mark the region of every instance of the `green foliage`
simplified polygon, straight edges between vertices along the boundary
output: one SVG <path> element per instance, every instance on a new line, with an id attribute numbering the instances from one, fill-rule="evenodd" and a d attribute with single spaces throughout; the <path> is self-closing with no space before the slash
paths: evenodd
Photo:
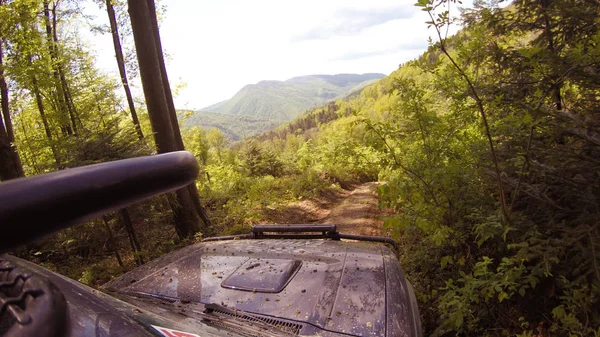
<path id="1" fill-rule="evenodd" d="M 262 149 L 253 141 L 249 141 L 244 144 L 242 151 L 242 156 L 243 168 L 249 176 L 265 176 L 269 175 L 274 177 L 281 176 L 283 165 L 272 151 L 266 151 Z"/>
<path id="2" fill-rule="evenodd" d="M 96 263 L 90 265 L 85 268 L 81 274 L 81 277 L 75 279 L 87 285 L 100 285 L 105 283 L 111 280 L 115 275 L 111 273 L 111 271 L 118 270 L 118 266 L 116 266 L 114 261 L 110 260 L 103 260 Z"/>
<path id="3" fill-rule="evenodd" d="M 381 204 L 397 211 L 384 223 L 399 240 L 403 251 L 401 261 L 417 290 L 426 332 L 433 335 L 543 335 L 596 336 L 600 328 L 600 277 L 598 273 L 598 232 L 596 226 L 600 218 L 597 208 L 599 181 L 591 172 L 597 172 L 598 142 L 590 138 L 590 134 L 598 135 L 598 101 L 590 98 L 598 95 L 597 74 L 587 67 L 600 61 L 600 55 L 594 45 L 599 32 L 597 4 L 584 10 L 569 1 L 528 2 L 519 0 L 505 10 L 481 2 L 462 16 L 468 28 L 451 38 L 440 41 L 418 60 L 405 64 L 392 76 L 397 101 L 393 107 L 374 116 L 359 112 L 373 139 L 372 145 L 385 154 L 380 179 L 388 181 L 380 190 Z M 447 12 L 450 1 L 420 1 L 416 4 L 432 15 L 429 24 L 442 32 L 452 21 Z M 377 94 L 371 90 L 365 100 L 377 99 Z M 501 180 L 502 191 L 498 188 L 497 177 Z"/>
<path id="4" fill-rule="evenodd" d="M 247 137 L 269 131 L 277 126 L 282 122 L 259 117 L 231 115 L 201 111 L 188 112 L 180 112 L 178 116 L 184 129 L 191 128 L 198 126 L 207 129 L 214 128 L 219 129 L 230 141 L 239 141 Z"/>

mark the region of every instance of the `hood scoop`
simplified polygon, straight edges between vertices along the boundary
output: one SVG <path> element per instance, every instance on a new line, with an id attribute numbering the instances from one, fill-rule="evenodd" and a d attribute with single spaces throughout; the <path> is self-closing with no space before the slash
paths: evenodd
<path id="1" fill-rule="evenodd" d="M 296 274 L 302 265 L 302 261 L 297 260 L 277 259 L 249 259 L 238 268 L 220 284 L 223 288 L 264 293 L 277 293 L 281 292 Z"/>

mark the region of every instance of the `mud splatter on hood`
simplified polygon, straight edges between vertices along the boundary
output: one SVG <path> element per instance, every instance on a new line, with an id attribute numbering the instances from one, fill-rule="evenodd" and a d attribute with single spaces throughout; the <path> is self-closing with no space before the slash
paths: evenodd
<path id="1" fill-rule="evenodd" d="M 142 295 L 168 300 L 211 304 L 251 313 L 301 322 L 323 330 L 359 336 L 414 336 L 414 327 L 408 288 L 399 264 L 390 250 L 381 245 L 361 242 L 349 242 L 325 240 L 232 240 L 197 244 L 175 252 L 134 270 L 105 285 L 105 290 L 132 295 Z"/>

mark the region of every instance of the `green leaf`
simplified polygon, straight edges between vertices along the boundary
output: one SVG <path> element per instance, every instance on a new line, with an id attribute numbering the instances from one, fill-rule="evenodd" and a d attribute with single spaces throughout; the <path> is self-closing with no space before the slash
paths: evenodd
<path id="1" fill-rule="evenodd" d="M 498 300 L 501 302 L 505 299 L 509 298 L 509 295 L 507 293 L 502 291 L 498 296 Z"/>
<path id="2" fill-rule="evenodd" d="M 524 297 L 526 293 L 526 289 L 525 286 L 521 287 L 519 290 L 519 294 L 523 297 Z"/>
<path id="3" fill-rule="evenodd" d="M 566 316 L 566 312 L 565 309 L 563 305 L 562 305 L 555 307 L 552 311 L 553 318 L 560 319 Z"/>
<path id="4" fill-rule="evenodd" d="M 464 319 L 462 315 L 459 315 L 456 319 L 455 324 L 457 328 L 459 328 L 463 325 L 463 321 Z"/>
<path id="5" fill-rule="evenodd" d="M 395 217 L 389 217 L 384 220 L 383 228 L 386 229 L 392 229 L 397 228 L 399 227 L 401 222 L 400 219 L 399 219 Z"/>
<path id="6" fill-rule="evenodd" d="M 448 263 L 449 264 L 453 264 L 453 257 L 451 256 L 443 256 L 441 260 L 441 268 L 444 270 Z"/>

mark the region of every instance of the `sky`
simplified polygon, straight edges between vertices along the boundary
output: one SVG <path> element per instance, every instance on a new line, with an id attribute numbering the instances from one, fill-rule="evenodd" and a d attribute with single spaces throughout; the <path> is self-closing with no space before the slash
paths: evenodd
<path id="1" fill-rule="evenodd" d="M 388 75 L 402 63 L 418 56 L 425 51 L 432 31 L 426 28 L 427 14 L 413 5 L 416 0 L 305 0 L 299 1 L 279 0 L 162 0 L 162 4 L 166 6 L 166 13 L 162 19 L 160 31 L 163 48 L 168 55 L 167 70 L 172 87 L 185 85 L 176 92 L 175 104 L 178 109 L 199 109 L 230 98 L 243 86 L 265 80 L 285 80 L 297 76 L 316 74 L 360 73 L 382 73 Z M 114 75 L 118 74 L 110 34 L 92 36 L 90 43 L 95 50 L 98 66 Z M 106 13 L 93 9 L 91 15 L 97 14 L 97 23 L 106 19 Z"/>

